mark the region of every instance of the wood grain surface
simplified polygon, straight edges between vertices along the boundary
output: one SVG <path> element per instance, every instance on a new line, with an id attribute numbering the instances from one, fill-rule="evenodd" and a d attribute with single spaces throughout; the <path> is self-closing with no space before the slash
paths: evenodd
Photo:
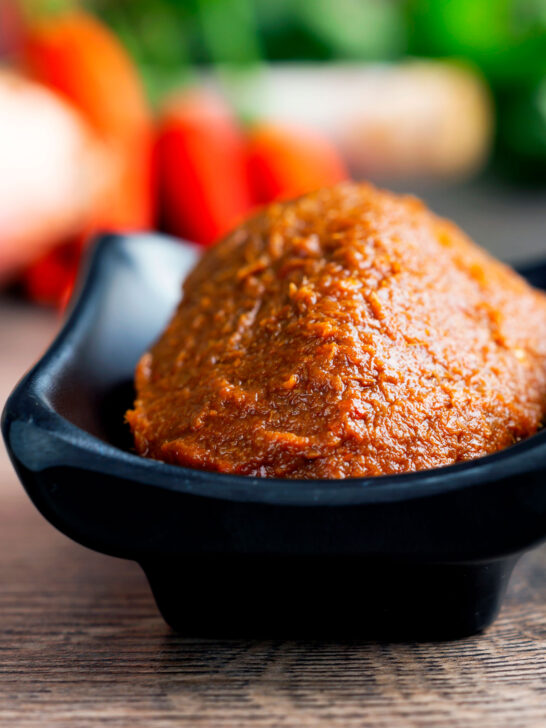
<path id="1" fill-rule="evenodd" d="M 500 618 L 484 635 L 447 643 L 399 644 L 188 639 L 172 633 L 159 617 L 144 576 L 135 564 L 99 555 L 74 544 L 46 523 L 27 499 L 2 450 L 0 460 L 0 727 L 16 728 L 109 726 L 135 728 L 258 726 L 349 728 L 354 726 L 385 727 L 543 728 L 546 724 L 546 548 L 526 554 L 515 571 Z M 44 347 L 56 328 L 54 316 L 4 302 L 0 307 L 0 400 Z"/>

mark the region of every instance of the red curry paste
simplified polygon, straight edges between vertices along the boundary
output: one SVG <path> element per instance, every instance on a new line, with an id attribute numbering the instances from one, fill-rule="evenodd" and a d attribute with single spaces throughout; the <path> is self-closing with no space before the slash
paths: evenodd
<path id="1" fill-rule="evenodd" d="M 297 478 L 341 478 L 413 471 L 463 461 L 497 451 L 537 431 L 546 408 L 546 297 L 528 286 L 518 275 L 474 245 L 453 223 L 435 217 L 417 199 L 396 196 L 364 184 L 345 184 L 281 204 L 273 204 L 205 253 L 184 284 L 184 297 L 164 334 L 138 364 L 136 375 L 137 401 L 127 415 L 139 454 L 188 467 L 266 477 Z"/>

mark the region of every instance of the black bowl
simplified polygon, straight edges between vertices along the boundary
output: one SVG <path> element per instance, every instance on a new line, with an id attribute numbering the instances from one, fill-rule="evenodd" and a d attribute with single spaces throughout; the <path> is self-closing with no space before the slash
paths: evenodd
<path id="1" fill-rule="evenodd" d="M 179 297 L 180 282 L 198 256 L 195 247 L 152 235 L 102 237 L 89 263 L 81 291 L 63 329 L 47 353 L 15 389 L 3 412 L 3 434 L 14 465 L 34 504 L 52 524 L 76 541 L 102 552 L 139 561 L 147 575 L 162 614 L 170 625 L 187 634 L 371 637 L 393 639 L 457 637 L 480 631 L 494 619 L 514 564 L 521 553 L 546 537 L 546 430 L 496 455 L 454 466 L 416 473 L 372 478 L 329 481 L 266 480 L 197 471 L 142 458 L 131 452 L 131 438 L 122 418 L 133 397 L 132 378 L 136 360 L 160 332 Z M 536 285 L 546 287 L 546 262 L 522 271 Z"/>

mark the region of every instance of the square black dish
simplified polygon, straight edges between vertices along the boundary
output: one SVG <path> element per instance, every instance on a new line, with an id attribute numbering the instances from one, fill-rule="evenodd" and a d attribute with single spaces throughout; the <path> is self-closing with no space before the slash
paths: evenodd
<path id="1" fill-rule="evenodd" d="M 196 471 L 142 458 L 131 452 L 131 438 L 122 418 L 133 397 L 132 380 L 136 360 L 161 331 L 179 297 L 181 281 L 198 256 L 194 247 L 153 235 L 105 236 L 94 250 L 79 296 L 62 331 L 40 362 L 21 381 L 4 407 L 2 430 L 13 463 L 33 503 L 52 524 L 76 541 L 102 552 L 138 561 L 146 572 L 159 607 L 168 624 L 184 633 L 205 635 L 300 636 L 400 639 L 458 637 L 482 630 L 495 618 L 513 567 L 521 553 L 546 537 L 546 430 L 496 455 L 451 467 L 403 475 L 340 481 L 298 481 L 266 480 Z M 546 262 L 521 270 L 534 285 L 546 288 Z"/>

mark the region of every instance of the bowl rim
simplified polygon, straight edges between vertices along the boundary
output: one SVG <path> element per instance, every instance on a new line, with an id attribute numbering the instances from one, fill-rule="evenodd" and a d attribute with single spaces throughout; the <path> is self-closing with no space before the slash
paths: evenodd
<path id="1" fill-rule="evenodd" d="M 195 252 L 197 246 L 186 241 L 175 240 L 159 234 L 135 233 L 123 235 L 106 234 L 99 237 L 84 265 L 66 318 L 59 332 L 44 354 L 19 383 L 7 401 L 2 417 L 2 428 L 10 454 L 32 471 L 61 466 L 80 468 L 152 486 L 215 499 L 284 505 L 316 506 L 325 505 L 356 505 L 384 502 L 396 502 L 437 495 L 464 488 L 486 486 L 493 482 L 544 470 L 546 463 L 546 429 L 499 452 L 469 461 L 423 471 L 356 478 L 314 480 L 265 478 L 197 470 L 142 457 L 104 441 L 71 422 L 57 411 L 45 392 L 71 358 L 74 342 L 84 340 L 98 310 L 97 301 L 103 296 L 105 287 L 114 279 L 115 266 L 124 265 L 143 253 L 144 247 L 153 245 L 155 255 L 186 246 Z M 13 437 L 13 425 L 40 430 L 44 447 L 33 451 L 21 444 L 21 436 Z M 531 271 L 545 262 L 538 262 L 519 269 Z"/>

